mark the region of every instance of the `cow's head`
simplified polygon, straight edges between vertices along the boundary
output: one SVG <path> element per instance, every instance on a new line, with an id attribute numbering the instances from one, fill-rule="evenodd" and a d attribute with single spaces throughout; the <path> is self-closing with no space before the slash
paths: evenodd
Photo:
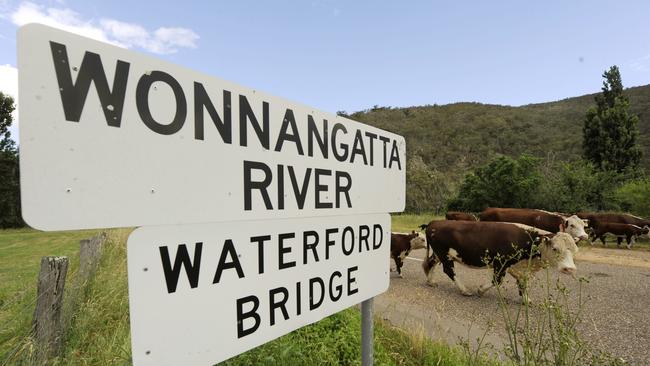
<path id="1" fill-rule="evenodd" d="M 565 232 L 572 236 L 573 238 L 577 238 L 576 242 L 577 241 L 589 238 L 585 230 L 585 222 L 577 216 L 573 215 L 565 219 L 563 224 L 559 226 L 561 232 Z"/>
<path id="2" fill-rule="evenodd" d="M 650 225 L 645 225 L 643 228 L 643 233 L 646 234 L 649 239 L 650 239 Z"/>
<path id="3" fill-rule="evenodd" d="M 414 230 L 411 235 L 410 244 L 412 250 L 425 248 L 426 246 L 426 241 L 425 236 L 420 233 L 416 233 Z"/>
<path id="4" fill-rule="evenodd" d="M 562 273 L 567 274 L 574 274 L 577 269 L 573 259 L 574 255 L 578 250 L 572 235 L 565 232 L 561 232 L 554 235 L 544 236 L 541 238 L 540 249 L 542 260 L 549 264 L 550 266 L 555 267 Z"/>

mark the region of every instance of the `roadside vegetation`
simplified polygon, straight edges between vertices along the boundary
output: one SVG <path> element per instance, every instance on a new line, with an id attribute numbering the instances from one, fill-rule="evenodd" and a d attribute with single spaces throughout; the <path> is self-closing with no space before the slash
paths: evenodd
<path id="1" fill-rule="evenodd" d="M 74 286 L 78 265 L 78 241 L 95 235 L 97 231 L 78 231 L 46 233 L 28 229 L 0 231 L 0 365 L 32 365 L 34 350 L 30 332 L 36 294 L 35 290 L 40 258 L 46 255 L 65 255 L 71 258 L 64 304 L 64 321 L 70 325 L 65 337 L 62 355 L 51 362 L 55 365 L 129 365 L 131 352 L 126 257 L 126 241 L 131 230 L 111 230 L 99 268 L 90 283 Z M 352 365 L 360 363 L 360 311 L 353 307 L 226 361 L 225 365 L 275 365 L 284 364 L 307 365 L 311 364 Z M 433 342 L 423 334 L 411 335 L 376 318 L 375 327 L 375 359 L 377 365 L 465 365 L 465 356 L 461 348 Z M 415 217 L 408 220 L 414 222 L 421 218 Z"/>

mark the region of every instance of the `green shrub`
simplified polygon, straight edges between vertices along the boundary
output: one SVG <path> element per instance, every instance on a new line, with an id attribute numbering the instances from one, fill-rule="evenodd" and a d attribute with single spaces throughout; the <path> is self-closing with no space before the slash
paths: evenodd
<path id="1" fill-rule="evenodd" d="M 617 189 L 614 194 L 614 197 L 620 206 L 622 210 L 645 217 L 650 217 L 650 179 L 646 178 L 647 179 L 640 179 L 628 181 Z"/>
<path id="2" fill-rule="evenodd" d="M 531 199 L 538 188 L 542 179 L 538 169 L 540 159 L 524 154 L 515 159 L 508 157 L 500 157 L 493 160 L 486 165 L 482 166 L 465 176 L 457 197 L 449 203 L 449 208 L 458 210 L 471 211 L 481 211 L 487 207 L 513 207 L 517 208 L 530 207 Z"/>

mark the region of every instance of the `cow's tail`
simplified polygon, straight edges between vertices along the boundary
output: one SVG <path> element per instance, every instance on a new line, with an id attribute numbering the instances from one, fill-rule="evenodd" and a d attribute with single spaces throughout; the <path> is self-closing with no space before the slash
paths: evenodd
<path id="1" fill-rule="evenodd" d="M 426 235 L 426 241 L 427 245 L 425 257 L 423 261 L 422 266 L 424 272 L 428 279 L 429 274 L 433 267 L 436 261 L 435 253 L 433 253 L 431 245 L 431 241 L 433 238 L 434 233 L 434 229 L 431 229 L 430 235 Z M 431 250 L 431 255 L 429 254 Z"/>

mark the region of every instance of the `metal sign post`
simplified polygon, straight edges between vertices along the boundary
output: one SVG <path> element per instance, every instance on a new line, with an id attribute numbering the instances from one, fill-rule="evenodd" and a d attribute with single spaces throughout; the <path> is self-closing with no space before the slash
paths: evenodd
<path id="1" fill-rule="evenodd" d="M 374 333 L 373 324 L 373 297 L 362 302 L 361 306 L 362 344 L 362 366 L 373 366 L 373 337 Z"/>

